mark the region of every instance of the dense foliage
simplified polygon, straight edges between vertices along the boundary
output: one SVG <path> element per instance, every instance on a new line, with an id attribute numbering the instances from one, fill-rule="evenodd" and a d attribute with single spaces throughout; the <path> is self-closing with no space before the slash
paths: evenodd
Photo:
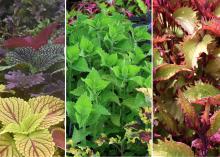
<path id="1" fill-rule="evenodd" d="M 136 27 L 134 23 L 130 21 L 126 15 L 119 13 L 117 8 L 101 1 L 96 3 L 82 1 L 82 2 L 74 4 L 74 6 L 93 3 L 94 8 L 97 4 L 97 11 L 90 13 L 86 9 L 78 10 L 73 9 L 68 13 L 67 18 L 68 23 L 67 28 L 67 124 L 67 155 L 79 157 L 96 156 L 143 156 L 149 154 L 148 145 L 151 135 L 151 104 L 150 100 L 151 86 L 151 55 L 150 51 L 151 47 L 149 41 L 151 37 L 146 24 L 143 24 Z"/>
<path id="2" fill-rule="evenodd" d="M 35 1 L 28 0 L 22 1 L 13 0 L 11 1 L 0 1 L 0 34 L 1 38 L 0 43 L 0 110 L 0 157 L 41 157 L 64 156 L 65 142 L 64 119 L 65 118 L 64 87 L 64 36 L 63 28 L 64 23 L 59 19 L 64 13 L 53 12 L 57 7 L 64 8 L 62 1 L 54 1 L 50 4 L 49 2 L 39 0 Z M 43 8 L 36 12 L 35 9 Z"/>
<path id="3" fill-rule="evenodd" d="M 154 0 L 154 45 L 154 125 L 154 155 L 171 156 L 196 156 L 200 157 L 211 156 L 218 156 L 220 153 L 220 121 L 219 98 L 220 94 L 219 81 L 220 76 L 219 73 L 220 69 L 219 64 L 220 44 L 220 0 L 215 0 L 211 1 L 207 0 L 184 0 L 178 1 L 172 0 L 168 1 L 162 0 Z"/>

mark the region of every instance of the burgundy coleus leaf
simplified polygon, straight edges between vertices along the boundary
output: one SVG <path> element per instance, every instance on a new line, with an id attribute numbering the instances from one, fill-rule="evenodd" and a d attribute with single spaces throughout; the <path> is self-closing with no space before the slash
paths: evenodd
<path id="1" fill-rule="evenodd" d="M 209 138 L 210 142 L 216 144 L 220 144 L 220 128 L 219 131 L 213 135 Z"/>
<path id="2" fill-rule="evenodd" d="M 150 141 L 151 137 L 151 133 L 146 131 L 142 132 L 141 131 L 140 135 L 139 135 L 141 140 L 148 143 Z"/>
<path id="3" fill-rule="evenodd" d="M 51 35 L 58 26 L 58 23 L 52 23 L 41 31 L 38 35 L 34 36 L 20 37 L 11 38 L 5 41 L 4 40 L 3 47 L 7 48 L 11 48 L 26 47 L 30 47 L 34 49 L 37 49 L 44 45 L 48 43 L 48 40 Z"/>
<path id="4" fill-rule="evenodd" d="M 64 150 L 65 150 L 65 130 L 61 128 L 56 128 L 52 130 L 52 134 L 53 140 L 56 146 Z"/>
<path id="5" fill-rule="evenodd" d="M 7 81 L 7 89 L 12 89 L 16 88 L 23 89 L 27 89 L 39 84 L 42 84 L 40 83 L 44 82 L 44 78 L 42 73 L 35 74 L 31 74 L 27 75 L 23 73 L 19 70 L 17 71 L 11 71 L 6 74 L 5 73 L 5 78 Z"/>
<path id="6" fill-rule="evenodd" d="M 207 30 L 211 32 L 217 36 L 218 37 L 220 37 L 220 19 L 212 19 L 212 20 L 207 23 L 209 24 L 203 24 L 202 28 L 203 30 Z"/>
<path id="7" fill-rule="evenodd" d="M 220 94 L 218 94 L 218 95 L 210 97 L 202 98 L 197 100 L 191 103 L 196 104 L 203 105 L 204 106 L 208 104 L 214 106 L 220 106 Z"/>
<path id="8" fill-rule="evenodd" d="M 61 36 L 60 36 L 56 38 L 53 40 L 53 44 L 65 44 L 65 36 L 63 35 Z"/>

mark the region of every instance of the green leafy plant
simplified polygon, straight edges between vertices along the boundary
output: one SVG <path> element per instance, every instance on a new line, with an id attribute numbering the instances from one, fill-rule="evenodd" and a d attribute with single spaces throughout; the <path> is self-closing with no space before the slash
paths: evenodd
<path id="1" fill-rule="evenodd" d="M 13 97 L 9 98 L 0 98 L 0 120 L 3 125 L 0 134 L 1 147 L 0 148 L 0 155 L 3 157 L 9 156 L 16 157 L 28 156 L 31 157 L 46 157 L 53 156 L 55 149 L 53 139 L 49 129 L 53 126 L 64 120 L 64 101 L 54 97 L 50 96 L 43 96 L 30 99 L 28 102 L 21 99 Z"/>
<path id="2" fill-rule="evenodd" d="M 218 63 L 219 59 L 219 26 L 218 10 L 220 6 L 218 1 L 199 0 L 173 1 L 154 0 L 154 8 L 155 12 L 154 25 L 154 106 L 155 123 L 154 128 L 154 154 L 160 156 L 195 156 L 202 157 L 219 155 L 219 145 L 220 137 L 219 131 L 220 127 L 219 118 L 219 96 L 220 92 L 219 85 L 219 67 Z"/>
<path id="3" fill-rule="evenodd" d="M 150 119 L 151 112 L 150 105 L 151 77 L 151 62 L 150 45 L 146 42 L 151 39 L 151 35 L 147 32 L 148 28 L 146 25 L 138 27 L 132 27 L 132 22 L 122 15 L 115 12 L 111 15 L 101 13 L 97 14 L 92 18 L 82 14 L 78 15 L 76 21 L 72 24 L 67 25 L 67 116 L 68 114 L 67 122 L 68 126 L 67 131 L 68 156 L 77 156 L 122 155 L 144 155 L 148 154 L 147 145 L 150 139 L 150 130 L 151 126 Z"/>

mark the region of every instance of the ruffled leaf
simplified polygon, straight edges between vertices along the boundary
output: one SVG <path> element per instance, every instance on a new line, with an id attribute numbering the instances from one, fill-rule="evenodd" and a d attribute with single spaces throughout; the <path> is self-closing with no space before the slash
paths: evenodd
<path id="1" fill-rule="evenodd" d="M 26 157 L 52 157 L 52 154 L 53 156 L 55 150 L 53 140 L 51 134 L 46 130 L 40 130 L 31 133 L 27 135 L 23 134 L 17 134 L 14 136 L 16 145 L 17 148 L 22 155 Z"/>
<path id="2" fill-rule="evenodd" d="M 198 128 L 199 126 L 199 119 L 197 114 L 194 108 L 190 103 L 185 97 L 181 91 L 179 91 L 178 96 L 178 104 L 179 104 L 181 108 L 183 113 L 184 113 L 185 121 L 188 126 L 192 128 Z"/>
<path id="3" fill-rule="evenodd" d="M 219 94 L 220 94 L 220 90 L 213 86 L 213 85 L 201 82 L 201 81 L 197 82 L 196 82 L 194 86 L 191 86 L 189 87 L 183 92 L 185 97 L 189 100 L 187 101 L 193 102 L 199 99 L 215 96 Z"/>
<path id="4" fill-rule="evenodd" d="M 210 119 L 210 125 L 211 123 L 210 128 L 211 129 L 209 129 L 207 134 L 210 136 L 216 133 L 220 130 L 220 110 L 219 110 L 217 111 L 216 111 Z"/>
<path id="5" fill-rule="evenodd" d="M 51 96 L 41 96 L 39 97 L 30 99 L 29 102 L 30 105 L 33 113 L 43 113 L 48 110 L 48 112 L 46 116 L 41 124 L 41 126 L 45 128 L 49 128 L 51 125 L 55 125 L 64 120 L 65 110 L 64 112 L 65 108 L 64 101 L 61 100 L 61 99 Z"/>
<path id="6" fill-rule="evenodd" d="M 158 144 L 154 144 L 153 147 L 153 154 L 154 156 L 165 157 L 194 157 L 194 153 L 193 152 L 189 146 L 183 143 L 179 142 L 172 141 L 168 141 L 162 142 L 164 141 L 159 141 Z"/>
<path id="7" fill-rule="evenodd" d="M 198 59 L 202 53 L 208 54 L 207 46 L 213 41 L 213 38 L 209 35 L 205 35 L 202 40 L 202 41 L 197 40 L 199 39 L 194 38 L 185 40 L 182 45 L 182 50 L 184 54 L 185 58 L 186 66 L 189 68 L 193 68 L 198 67 L 198 62 L 197 64 Z"/>
<path id="8" fill-rule="evenodd" d="M 156 68 L 156 73 L 154 79 L 156 81 L 167 80 L 174 76 L 175 75 L 180 72 L 189 72 L 192 70 L 185 68 L 187 67 L 179 65 L 173 64 L 164 64 Z"/>
<path id="9" fill-rule="evenodd" d="M 25 118 L 31 113 L 31 110 L 27 102 L 21 99 L 17 98 L 0 98 L 0 121 L 5 125 L 7 125 L 11 123 L 15 123 L 17 124 L 21 123 L 24 119 Z"/>
<path id="10" fill-rule="evenodd" d="M 22 156 L 18 151 L 15 145 L 15 141 L 14 140 L 10 135 L 11 134 L 6 134 L 8 133 L 1 135 L 0 136 L 0 156 L 3 157 L 22 157 Z"/>
<path id="11" fill-rule="evenodd" d="M 192 8 L 187 7 L 183 7 L 178 9 L 173 13 L 173 16 L 178 24 L 181 25 L 182 28 L 189 34 L 193 34 L 195 31 L 197 17 L 196 16 L 196 12 L 192 10 Z"/>

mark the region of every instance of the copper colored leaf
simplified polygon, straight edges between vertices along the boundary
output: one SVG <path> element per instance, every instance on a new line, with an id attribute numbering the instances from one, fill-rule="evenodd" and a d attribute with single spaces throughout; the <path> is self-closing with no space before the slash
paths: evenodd
<path id="1" fill-rule="evenodd" d="M 34 113 L 42 113 L 46 111 L 44 110 L 48 110 L 49 111 L 42 123 L 41 126 L 45 128 L 49 128 L 51 125 L 55 125 L 64 120 L 65 111 L 64 107 L 65 109 L 64 101 L 61 100 L 61 99 L 51 96 L 41 96 L 39 97 L 30 99 L 29 101 L 29 105 L 30 105 L 33 112 Z"/>
<path id="2" fill-rule="evenodd" d="M 13 98 L 0 98 L 0 121 L 5 125 L 7 125 L 11 123 L 15 123 L 18 124 L 31 113 L 31 110 L 27 102 L 21 99 L 12 97 Z"/>
<path id="3" fill-rule="evenodd" d="M 27 135 L 23 134 L 17 134 L 14 136 L 16 145 L 17 148 L 22 155 L 26 157 L 52 157 L 52 154 L 53 156 L 55 150 L 53 140 L 51 134 L 46 130 L 40 130 L 31 133 Z"/>
<path id="4" fill-rule="evenodd" d="M 198 128 L 199 126 L 199 119 L 197 114 L 194 108 L 191 103 L 187 100 L 181 91 L 179 91 L 178 98 L 178 103 L 180 106 L 183 112 L 185 117 L 185 121 L 188 126 L 192 128 Z"/>
<path id="5" fill-rule="evenodd" d="M 212 117 L 211 116 L 210 121 L 211 125 L 209 130 L 207 134 L 210 136 L 218 132 L 220 128 L 220 110 L 216 111 Z"/>
<path id="6" fill-rule="evenodd" d="M 65 130 L 61 128 L 56 128 L 52 130 L 52 134 L 53 140 L 56 146 L 64 150 L 65 150 Z"/>

